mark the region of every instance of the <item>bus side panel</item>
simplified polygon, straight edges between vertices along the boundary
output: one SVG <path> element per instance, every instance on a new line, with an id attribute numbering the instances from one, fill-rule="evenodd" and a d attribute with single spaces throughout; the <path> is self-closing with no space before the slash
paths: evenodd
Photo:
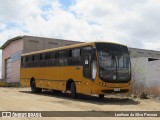
<path id="1" fill-rule="evenodd" d="M 29 87 L 30 86 L 30 82 L 31 78 L 38 75 L 39 73 L 38 74 L 38 69 L 34 68 L 21 68 L 20 73 L 20 80 L 21 86 L 25 87 Z"/>
<path id="2" fill-rule="evenodd" d="M 21 68 L 21 82 L 22 86 L 29 86 L 30 84 L 30 80 L 32 77 L 35 78 L 36 82 L 36 86 L 40 88 L 52 89 L 65 91 L 66 89 L 66 84 L 69 79 L 72 79 L 76 84 L 76 89 L 78 93 L 82 93 L 82 87 L 81 82 L 83 78 L 83 74 L 82 72 L 83 68 L 82 66 L 78 66 L 78 70 L 76 66 L 66 66 L 64 67 L 50 67 L 32 68 Z"/>
<path id="3" fill-rule="evenodd" d="M 26 79 L 20 79 L 20 83 L 22 87 L 30 87 L 30 81 Z"/>

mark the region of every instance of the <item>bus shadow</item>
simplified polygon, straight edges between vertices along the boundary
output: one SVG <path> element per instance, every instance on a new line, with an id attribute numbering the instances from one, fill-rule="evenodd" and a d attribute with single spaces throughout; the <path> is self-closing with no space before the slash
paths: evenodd
<path id="1" fill-rule="evenodd" d="M 44 91 L 41 93 L 33 93 L 30 91 L 18 91 L 20 92 L 28 94 L 33 94 L 42 96 L 43 94 L 43 96 L 54 97 L 64 99 L 75 101 L 90 103 L 94 104 L 103 105 L 109 104 L 112 105 L 136 105 L 140 104 L 140 102 L 135 100 L 131 98 L 123 98 L 115 97 L 117 98 L 113 97 L 109 97 L 105 96 L 105 98 L 101 99 L 96 96 L 92 96 L 88 95 L 78 94 L 77 98 L 75 99 L 71 98 L 70 94 L 68 93 L 54 93 L 50 91 Z"/>

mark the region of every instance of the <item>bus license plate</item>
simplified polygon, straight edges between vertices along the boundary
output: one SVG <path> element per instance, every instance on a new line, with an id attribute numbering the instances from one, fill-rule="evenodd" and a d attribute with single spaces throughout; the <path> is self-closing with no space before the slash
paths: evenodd
<path id="1" fill-rule="evenodd" d="M 120 88 L 114 88 L 114 91 L 120 91 Z"/>

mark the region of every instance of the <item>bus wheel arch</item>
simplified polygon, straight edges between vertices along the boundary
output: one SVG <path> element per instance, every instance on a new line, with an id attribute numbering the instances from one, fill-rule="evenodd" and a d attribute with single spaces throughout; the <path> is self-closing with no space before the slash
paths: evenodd
<path id="1" fill-rule="evenodd" d="M 35 79 L 33 76 L 30 80 L 30 85 L 31 87 L 31 83 L 36 80 Z"/>
<path id="2" fill-rule="evenodd" d="M 71 83 L 75 81 L 71 79 L 69 79 L 66 84 L 66 91 L 71 89 Z"/>
<path id="3" fill-rule="evenodd" d="M 32 93 L 41 93 L 42 92 L 42 88 L 37 88 L 36 85 L 35 78 L 33 76 L 30 81 L 30 84 Z"/>
<path id="4" fill-rule="evenodd" d="M 76 98 L 77 96 L 76 90 L 76 86 L 75 82 L 71 79 L 70 78 L 67 82 L 66 87 L 66 91 L 69 90 L 70 90 L 71 94 L 72 99 L 73 98 Z"/>

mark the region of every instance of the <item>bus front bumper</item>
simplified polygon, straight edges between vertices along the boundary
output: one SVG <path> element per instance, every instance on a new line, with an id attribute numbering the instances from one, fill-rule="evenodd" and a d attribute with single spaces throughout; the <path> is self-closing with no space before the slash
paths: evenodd
<path id="1" fill-rule="evenodd" d="M 131 89 L 132 89 L 130 84 L 127 84 L 127 86 L 125 82 L 125 85 L 121 84 L 118 86 L 114 85 L 114 84 L 110 86 L 104 86 L 94 85 L 94 87 L 92 87 L 92 94 L 103 94 L 116 93 L 114 94 L 119 93 L 127 93 L 131 91 Z"/>

